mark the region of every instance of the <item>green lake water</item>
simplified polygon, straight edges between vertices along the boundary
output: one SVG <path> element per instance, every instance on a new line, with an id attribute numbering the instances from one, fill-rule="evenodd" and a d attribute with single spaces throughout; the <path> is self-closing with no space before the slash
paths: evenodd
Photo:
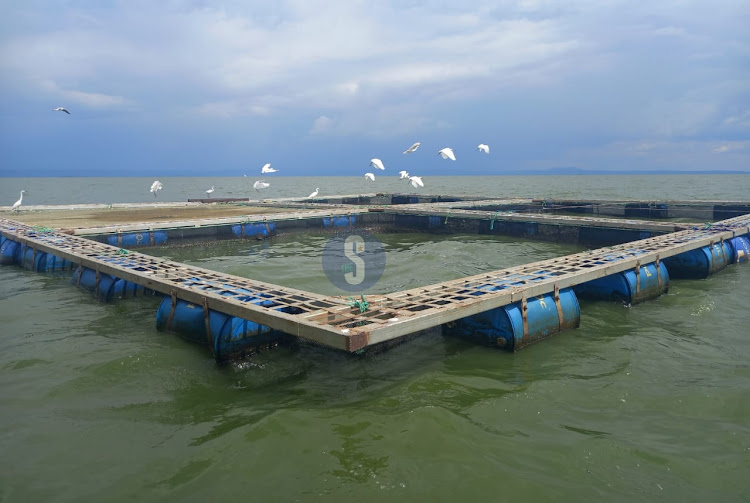
<path id="1" fill-rule="evenodd" d="M 207 349 L 155 329 L 156 298 L 144 297 L 105 304 L 70 284 L 71 273 L 39 274 L 8 265 L 0 268 L 0 501 L 211 501 L 227 498 L 240 501 L 536 501 L 660 501 L 748 501 L 750 497 L 750 264 L 733 265 L 705 280 L 672 280 L 667 296 L 631 307 L 605 302 L 581 301 L 581 326 L 513 354 L 433 333 L 371 356 L 349 355 L 306 344 L 280 347 L 228 365 L 217 366 Z M 386 272 L 372 292 L 391 291 L 582 251 L 578 246 L 479 236 L 433 236 L 425 234 L 380 235 L 387 252 Z M 442 179 L 440 183 L 461 193 L 492 193 L 498 189 L 533 197 L 654 198 L 675 187 L 674 199 L 750 199 L 750 177 L 685 176 L 620 180 L 607 177 L 499 177 L 491 187 L 481 179 Z M 160 249 L 156 254 L 208 268 L 339 296 L 321 272 L 320 251 L 327 236 L 312 233 L 298 236 L 286 235 L 263 242 L 231 241 L 209 247 Z M 107 179 L 58 179 L 55 196 L 34 204 L 70 204 L 64 186 L 104 187 Z M 143 179 L 121 184 L 119 200 L 137 200 Z M 341 178 L 338 193 L 355 191 L 357 182 Z M 37 179 L 4 179 L 24 184 Z"/>

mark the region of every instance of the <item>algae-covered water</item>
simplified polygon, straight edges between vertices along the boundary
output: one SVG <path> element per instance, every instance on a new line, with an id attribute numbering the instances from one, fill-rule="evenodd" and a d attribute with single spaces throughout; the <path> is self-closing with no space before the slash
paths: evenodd
<path id="1" fill-rule="evenodd" d="M 581 300 L 581 326 L 513 354 L 432 333 L 367 358 L 302 344 L 279 348 L 231 365 L 217 366 L 207 349 L 155 330 L 156 298 L 136 298 L 104 305 L 70 283 L 70 273 L 38 274 L 10 265 L 0 269 L 0 501 L 211 501 L 227 498 L 243 501 L 748 501 L 750 466 L 750 265 L 733 265 L 705 280 L 672 280 L 668 295 L 633 307 Z M 579 251 L 580 247 L 503 238 L 398 234 L 381 236 L 387 252 L 386 272 L 373 291 L 390 291 Z M 206 267 L 329 294 L 341 294 L 321 274 L 319 253 L 326 236 L 314 233 L 259 242 L 229 241 L 208 249 L 163 249 L 155 253 Z M 555 177 L 553 185 L 544 177 L 501 177 L 494 186 L 522 196 L 600 198 L 654 198 L 656 177 L 626 180 L 619 191 L 613 177 Z M 750 177 L 681 177 L 671 180 L 680 198 L 747 200 Z M 493 192 L 485 182 L 457 179 L 463 193 Z M 79 185 L 101 186 L 103 179 L 69 179 Z M 137 197 L 122 183 L 123 200 Z"/>

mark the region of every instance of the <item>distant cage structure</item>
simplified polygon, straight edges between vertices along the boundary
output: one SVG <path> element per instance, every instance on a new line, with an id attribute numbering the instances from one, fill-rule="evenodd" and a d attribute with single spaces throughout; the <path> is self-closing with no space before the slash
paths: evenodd
<path id="1" fill-rule="evenodd" d="M 72 234 L 28 226 L 12 220 L 0 220 L 0 263 L 42 272 L 72 271 L 72 284 L 92 292 L 102 302 L 144 295 L 163 296 L 156 313 L 156 327 L 208 347 L 218 362 L 239 358 L 298 337 L 351 353 L 378 350 L 430 329 L 514 351 L 567 329 L 579 327 L 580 315 L 579 297 L 636 304 L 667 294 L 671 279 L 705 278 L 731 265 L 750 261 L 750 202 L 673 202 L 504 200 L 403 194 L 330 197 L 316 202 L 288 201 L 268 204 L 283 206 L 281 213 L 235 218 L 83 229 Z M 473 233 L 581 243 L 602 246 L 591 251 L 390 294 L 372 296 L 367 308 L 352 302 L 224 274 L 146 255 L 136 250 L 200 239 L 269 239 L 278 233 L 310 229 L 332 231 L 375 227 L 387 232 Z M 710 223 L 685 223 L 664 220 L 708 217 L 715 219 Z"/>

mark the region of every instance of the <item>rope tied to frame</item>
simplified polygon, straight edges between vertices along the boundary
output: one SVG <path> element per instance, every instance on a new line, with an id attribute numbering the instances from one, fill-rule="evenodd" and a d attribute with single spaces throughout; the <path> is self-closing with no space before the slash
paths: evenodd
<path id="1" fill-rule="evenodd" d="M 499 210 L 493 214 L 493 215 L 490 222 L 490 230 L 494 230 L 494 224 L 497 217 L 499 213 Z"/>
<path id="2" fill-rule="evenodd" d="M 704 225 L 704 230 L 706 229 L 710 229 L 712 225 L 710 222 L 706 222 Z"/>
<path id="3" fill-rule="evenodd" d="M 121 248 L 119 248 L 119 250 L 117 252 L 118 254 L 125 255 L 129 253 L 129 251 L 125 249 Z"/>
<path id="4" fill-rule="evenodd" d="M 54 229 L 45 226 L 35 225 L 33 227 L 32 225 L 32 230 L 37 233 L 45 233 L 54 232 Z"/>
<path id="5" fill-rule="evenodd" d="M 448 211 L 445 218 L 444 223 L 445 224 L 447 224 L 448 220 L 448 219 L 451 215 L 451 213 L 452 212 Z"/>
<path id="6" fill-rule="evenodd" d="M 347 298 L 348 304 L 351 307 L 355 307 L 359 309 L 360 313 L 363 313 L 367 311 L 370 305 L 368 301 L 367 302 L 362 294 L 359 300 L 355 300 L 351 296 Z"/>

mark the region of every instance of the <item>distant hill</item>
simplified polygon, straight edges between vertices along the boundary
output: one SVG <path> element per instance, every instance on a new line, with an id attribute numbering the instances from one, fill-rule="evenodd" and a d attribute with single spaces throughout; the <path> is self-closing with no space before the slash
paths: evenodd
<path id="1" fill-rule="evenodd" d="M 696 175 L 707 174 L 750 174 L 750 171 L 724 170 L 699 170 L 697 171 L 689 170 L 610 170 L 582 169 L 577 167 L 567 166 L 553 168 L 503 171 L 500 175 L 523 175 L 527 176 L 542 175 L 636 175 L 677 175 L 692 174 Z"/>

